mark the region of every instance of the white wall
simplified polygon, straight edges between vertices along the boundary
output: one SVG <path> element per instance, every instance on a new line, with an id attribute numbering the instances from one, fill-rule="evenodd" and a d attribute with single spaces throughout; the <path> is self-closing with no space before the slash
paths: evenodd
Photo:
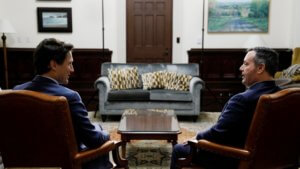
<path id="1" fill-rule="evenodd" d="M 17 33 L 8 35 L 7 44 L 8 47 L 33 48 L 44 38 L 54 37 L 74 44 L 76 48 L 102 48 L 101 20 L 101 1 L 97 0 L 85 0 L 87 1 L 77 0 L 56 2 L 54 1 L 40 1 L 32 0 L 28 1 L 14 0 L 0 0 L 0 8 L 1 14 L 0 18 L 4 18 L 9 20 L 15 28 Z M 72 9 L 73 33 L 37 33 L 37 7 L 71 7 Z"/>
<path id="2" fill-rule="evenodd" d="M 7 47 L 28 48 L 34 48 L 43 38 L 54 37 L 74 44 L 76 48 L 102 48 L 102 23 L 101 0 L 75 0 L 58 2 L 52 1 L 4 0 L 0 0 L 0 18 L 4 18 L 10 20 L 18 33 L 7 35 Z M 187 51 L 193 48 L 201 48 L 202 10 L 202 0 L 173 0 L 173 63 L 184 63 L 188 62 Z M 292 48 L 296 46 L 300 46 L 300 19 L 299 21 L 300 11 L 296 8 L 300 6 L 300 0 L 271 0 L 270 5 L 269 32 L 260 35 L 269 47 L 278 48 Z M 105 47 L 113 51 L 112 62 L 126 62 L 126 0 L 104 0 L 105 12 Z M 37 33 L 37 22 L 36 7 L 71 7 L 73 15 L 73 33 Z M 205 21 L 204 48 L 244 48 L 243 45 L 253 33 L 207 33 L 207 16 L 205 17 Z M 208 0 L 205 0 L 205 14 L 207 15 L 207 11 Z M 176 37 L 180 37 L 180 44 L 176 43 Z"/>
<path id="3" fill-rule="evenodd" d="M 291 42 L 291 46 L 292 48 L 299 47 L 300 47 L 300 9 L 299 11 L 300 2 L 299 0 L 295 0 L 294 2 L 293 0 L 293 14 L 291 23 L 292 27 L 292 34 L 290 35 L 292 43 Z"/>

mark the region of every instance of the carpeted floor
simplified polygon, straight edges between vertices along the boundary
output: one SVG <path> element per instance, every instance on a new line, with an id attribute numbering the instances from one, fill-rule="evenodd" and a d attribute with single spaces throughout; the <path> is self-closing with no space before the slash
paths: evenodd
<path id="1" fill-rule="evenodd" d="M 169 168 L 170 164 L 170 160 L 172 149 L 172 145 L 166 141 L 158 140 L 134 140 L 127 144 L 126 149 L 126 156 L 129 162 L 129 167 L 135 169 L 165 169 Z M 195 123 L 192 118 L 188 117 L 178 117 L 179 122 L 182 134 L 181 132 L 178 139 L 178 143 L 181 143 L 195 136 L 198 131 L 203 131 L 213 125 L 217 119 L 220 113 L 212 112 L 201 112 L 199 117 Z M 94 113 L 90 111 L 89 116 L 92 122 L 96 123 L 100 123 L 104 129 L 109 131 L 111 136 L 111 140 L 120 140 L 120 136 L 117 132 L 120 116 L 109 116 L 105 122 L 102 122 L 101 117 L 93 117 Z"/>

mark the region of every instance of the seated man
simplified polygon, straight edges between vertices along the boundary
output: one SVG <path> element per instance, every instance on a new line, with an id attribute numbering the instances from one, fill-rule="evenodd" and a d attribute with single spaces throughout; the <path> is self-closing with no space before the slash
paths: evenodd
<path id="1" fill-rule="evenodd" d="M 239 147 L 243 147 L 247 136 L 249 127 L 260 95 L 273 93 L 279 91 L 280 89 L 275 83 L 273 78 L 278 65 L 278 54 L 272 49 L 260 47 L 256 47 L 248 50 L 240 69 L 242 73 L 242 83 L 246 86 L 247 90 L 241 93 L 235 95 L 226 103 L 218 120 L 211 128 L 203 132 L 199 132 L 196 136 L 196 140 L 204 139 L 221 144 Z M 228 158 L 201 150 L 197 150 L 197 156 L 193 157 L 193 162 L 205 168 L 222 169 L 220 168 L 232 169 L 237 168 L 238 161 L 234 159 Z M 176 160 L 179 158 L 184 158 L 192 151 L 187 143 L 175 145 L 174 147 L 171 160 L 171 169 L 177 168 Z"/>
<path id="2" fill-rule="evenodd" d="M 75 133 L 78 146 L 79 150 L 90 149 L 101 145 L 111 138 L 106 131 L 102 130 L 101 126 L 97 126 L 92 124 L 88 118 L 88 114 L 79 94 L 76 92 L 61 85 L 62 84 L 67 85 L 70 76 L 74 71 L 73 64 L 72 66 L 73 60 L 72 53 L 73 45 L 62 42 L 52 38 L 43 40 L 37 47 L 34 53 L 34 64 L 37 74 L 32 81 L 19 85 L 14 87 L 14 90 L 30 90 L 45 93 L 50 95 L 59 96 L 63 96 L 67 98 L 70 110 Z M 108 154 L 85 164 L 84 164 L 83 168 L 88 169 L 103 169 L 112 168 L 112 164 L 109 162 L 109 158 Z"/>

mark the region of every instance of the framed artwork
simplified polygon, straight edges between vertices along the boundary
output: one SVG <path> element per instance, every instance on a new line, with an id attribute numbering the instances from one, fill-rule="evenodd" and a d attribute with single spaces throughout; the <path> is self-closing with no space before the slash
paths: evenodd
<path id="1" fill-rule="evenodd" d="M 36 0 L 39 1 L 72 1 L 70 0 Z"/>
<path id="2" fill-rule="evenodd" d="M 49 8 L 39 7 L 37 8 L 38 28 L 38 32 L 72 32 L 72 9 L 70 8 Z"/>
<path id="3" fill-rule="evenodd" d="M 208 32 L 245 32 L 266 33 L 268 32 L 269 14 L 269 0 L 208 0 Z"/>

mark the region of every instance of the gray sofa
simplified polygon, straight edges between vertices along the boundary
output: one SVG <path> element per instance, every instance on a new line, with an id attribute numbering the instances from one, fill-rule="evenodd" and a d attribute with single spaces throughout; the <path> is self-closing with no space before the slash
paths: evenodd
<path id="1" fill-rule="evenodd" d="M 125 109 L 172 109 L 178 115 L 195 116 L 193 117 L 197 118 L 200 112 L 201 88 L 202 90 L 204 86 L 204 82 L 199 78 L 199 64 L 178 64 L 156 63 L 139 63 L 135 64 L 115 63 L 103 63 L 101 67 L 101 76 L 95 82 L 95 86 L 99 92 L 99 110 L 103 120 L 105 120 L 107 115 L 121 115 Z M 110 82 L 108 76 L 108 69 L 114 68 L 123 68 L 134 67 L 135 65 L 138 69 L 138 74 L 140 79 L 142 74 L 150 72 L 161 71 L 175 72 L 179 74 L 187 74 L 192 76 L 189 86 L 189 91 L 184 91 L 161 89 L 157 89 L 143 90 L 142 88 L 121 90 L 111 90 Z"/>

